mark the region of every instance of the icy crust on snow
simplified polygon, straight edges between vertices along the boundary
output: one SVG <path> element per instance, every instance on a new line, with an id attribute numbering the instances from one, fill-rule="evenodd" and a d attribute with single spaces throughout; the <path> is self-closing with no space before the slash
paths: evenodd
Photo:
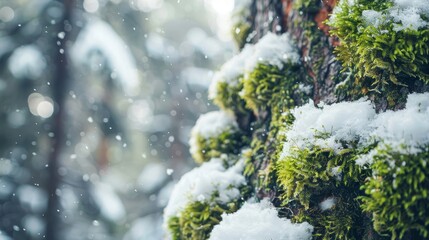
<path id="1" fill-rule="evenodd" d="M 382 12 L 371 10 L 365 10 L 362 12 L 362 16 L 366 23 L 372 25 L 377 28 L 380 24 L 394 22 L 394 31 L 401 31 L 406 29 L 417 30 L 428 26 L 428 22 L 422 19 L 423 15 L 425 18 L 429 17 L 429 0 L 392 0 L 393 6 Z"/>
<path id="2" fill-rule="evenodd" d="M 293 224 L 289 219 L 283 218 L 279 218 L 276 210 L 268 200 L 264 199 L 259 203 L 252 203 L 246 202 L 237 212 L 230 214 L 223 214 L 221 223 L 215 226 L 210 235 L 209 240 L 222 240 L 229 239 L 252 240 L 270 239 L 281 240 L 307 240 L 312 238 L 313 227 L 308 222 Z"/>
<path id="3" fill-rule="evenodd" d="M 345 102 L 317 107 L 311 101 L 307 104 L 291 111 L 295 118 L 295 120 L 291 127 L 284 133 L 287 139 L 283 146 L 282 158 L 293 154 L 293 149 L 304 149 L 316 146 L 323 148 L 329 148 L 338 153 L 343 148 L 341 142 L 349 143 L 353 141 L 361 146 L 366 146 L 371 143 L 376 142 L 380 142 L 379 146 L 385 145 L 398 150 L 403 149 L 409 154 L 415 154 L 421 152 L 421 147 L 429 144 L 429 93 L 418 94 L 414 93 L 409 95 L 405 109 L 394 111 L 387 111 L 376 115 L 373 105 L 367 100 L 360 100 L 353 102 Z M 371 161 L 374 150 L 367 155 L 363 156 L 357 160 L 358 164 L 362 165 Z"/>
<path id="4" fill-rule="evenodd" d="M 217 94 L 217 86 L 219 82 L 225 82 L 232 86 L 236 86 L 239 82 L 239 76 L 252 72 L 259 63 L 276 66 L 281 70 L 286 63 L 296 64 L 299 63 L 300 58 L 295 46 L 287 33 L 281 35 L 277 35 L 271 32 L 269 32 L 254 45 L 246 45 L 242 51 L 227 62 L 226 62 L 214 76 L 209 91 L 209 96 L 212 100 Z"/>
<path id="5" fill-rule="evenodd" d="M 188 204 L 196 201 L 214 203 L 219 203 L 226 204 L 240 197 L 239 187 L 246 184 L 244 176 L 242 174 L 244 167 L 244 161 L 242 160 L 238 161 L 235 165 L 228 169 L 225 168 L 221 159 L 214 158 L 209 162 L 207 162 L 185 174 L 176 185 L 170 197 L 170 199 L 164 211 L 164 218 L 166 222 L 170 217 L 180 215 L 180 213 Z"/>

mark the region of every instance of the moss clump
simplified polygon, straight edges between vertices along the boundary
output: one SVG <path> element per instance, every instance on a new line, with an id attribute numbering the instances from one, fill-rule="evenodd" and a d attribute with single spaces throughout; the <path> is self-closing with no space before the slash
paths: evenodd
<path id="1" fill-rule="evenodd" d="M 278 183 L 284 191 L 280 197 L 283 199 L 283 205 L 287 207 L 294 205 L 293 210 L 299 213 L 292 216 L 297 222 L 307 221 L 315 227 L 314 236 L 317 239 L 362 239 L 363 232 L 360 231 L 364 216 L 360 208 L 358 203 L 355 199 L 363 193 L 360 189 L 360 185 L 369 174 L 368 170 L 365 170 L 354 163 L 360 153 L 369 151 L 370 148 L 360 149 L 356 145 L 351 145 L 350 148 L 346 148 L 338 153 L 331 149 L 323 149 L 316 146 L 305 149 L 292 149 L 290 154 L 276 163 L 276 170 L 278 178 Z M 325 211 L 320 209 L 320 202 L 329 197 L 334 197 L 336 202 L 333 208 Z"/>
<path id="2" fill-rule="evenodd" d="M 331 33 L 339 37 L 340 45 L 335 48 L 335 52 L 338 58 L 346 69 L 350 69 L 355 75 L 355 79 L 354 84 L 365 94 L 372 90 L 380 92 L 388 92 L 396 89 L 402 86 L 410 86 L 414 85 L 415 81 L 422 81 L 429 84 L 429 29 L 426 27 L 417 29 L 404 25 L 393 17 L 392 9 L 395 9 L 393 2 L 385 0 L 358 0 L 354 1 L 341 1 L 335 10 L 333 15 L 328 23 L 332 28 Z M 429 16 L 421 15 L 421 18 L 425 19 Z"/>
<path id="3" fill-rule="evenodd" d="M 236 45 L 239 49 L 242 49 L 245 45 L 245 44 L 249 42 L 248 39 L 247 39 L 251 31 L 251 26 L 249 22 L 245 21 L 237 21 L 233 26 L 231 32 L 233 39 Z"/>
<path id="4" fill-rule="evenodd" d="M 277 164 L 277 171 L 279 184 L 286 190 L 283 197 L 286 202 L 292 199 L 296 199 L 306 208 L 310 208 L 310 201 L 312 194 L 323 191 L 326 189 L 330 190 L 334 188 L 341 187 L 354 186 L 354 183 L 362 181 L 368 173 L 363 170 L 363 169 L 354 163 L 359 154 L 355 148 L 347 148 L 336 154 L 332 149 L 323 149 L 315 147 L 311 149 L 295 149 L 292 154 L 282 159 Z"/>
<path id="5" fill-rule="evenodd" d="M 256 113 L 260 112 L 269 108 L 271 108 L 273 112 L 281 113 L 299 104 L 297 101 L 305 101 L 308 97 L 305 93 L 299 91 L 300 82 L 300 69 L 298 65 L 294 64 L 285 64 L 281 70 L 276 66 L 258 63 L 252 72 L 247 75 L 243 82 L 243 91 L 242 96 L 248 107 Z"/>
<path id="6" fill-rule="evenodd" d="M 216 92 L 215 96 L 212 96 L 214 103 L 222 109 L 227 111 L 230 110 L 236 113 L 246 113 L 247 111 L 244 100 L 239 96 L 239 92 L 243 90 L 242 76 L 239 76 L 237 82 L 239 82 L 235 85 L 228 84 L 227 82 L 221 81 L 217 82 L 216 86 Z"/>
<path id="7" fill-rule="evenodd" d="M 236 155 L 240 153 L 243 147 L 247 146 L 249 143 L 248 137 L 245 136 L 240 130 L 236 129 L 230 129 L 224 131 L 220 134 L 218 136 L 206 138 L 199 134 L 195 134 L 193 137 L 192 156 L 197 163 L 201 163 L 209 161 L 210 159 L 219 157 L 223 154 L 231 154 Z"/>
<path id="8" fill-rule="evenodd" d="M 429 168 L 428 164 L 429 158 L 429 147 L 424 148 L 420 153 L 414 154 L 403 153 L 404 151 L 399 150 L 388 147 L 384 147 L 378 149 L 373 158 L 373 162 L 371 166 L 373 170 L 373 177 L 369 178 L 363 187 L 367 196 L 361 198 L 363 203 L 363 209 L 373 214 L 375 230 L 381 233 L 386 233 L 391 235 L 391 239 L 402 239 L 405 235 L 410 239 L 427 239 L 429 236 L 429 210 L 428 206 L 429 192 Z"/>
<path id="9" fill-rule="evenodd" d="M 234 202 L 227 204 L 223 205 L 219 204 L 208 204 L 210 203 L 196 201 L 187 205 L 185 209 L 181 212 L 180 216 L 175 216 L 170 218 L 167 223 L 169 231 L 173 240 L 203 240 L 208 239 L 213 228 L 217 224 L 222 220 L 221 215 L 224 213 L 231 213 L 237 211 L 238 207 L 238 202 Z"/>

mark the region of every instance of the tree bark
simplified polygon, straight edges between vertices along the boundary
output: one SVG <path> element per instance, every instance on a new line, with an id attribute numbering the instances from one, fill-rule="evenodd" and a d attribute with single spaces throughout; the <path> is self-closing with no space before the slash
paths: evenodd
<path id="1" fill-rule="evenodd" d="M 66 48 L 67 45 L 69 28 L 71 24 L 72 12 L 74 5 L 74 0 L 63 0 L 62 3 L 63 16 L 58 25 L 58 33 L 63 32 L 65 33 L 64 38 L 58 38 L 54 39 L 53 46 L 57 46 L 56 56 L 54 58 L 56 62 L 56 67 L 54 77 L 54 81 L 52 81 L 52 95 L 56 108 L 53 115 L 53 129 L 54 137 L 51 143 L 51 153 L 49 157 L 49 162 L 48 171 L 49 175 L 48 192 L 47 226 L 46 229 L 46 239 L 51 240 L 61 239 L 58 235 L 61 220 L 60 216 L 61 212 L 59 201 L 58 190 L 60 186 L 61 177 L 58 172 L 60 165 L 60 155 L 64 140 L 64 119 L 66 114 L 65 111 L 65 99 L 67 92 L 68 81 L 70 80 L 68 60 L 68 52 Z"/>

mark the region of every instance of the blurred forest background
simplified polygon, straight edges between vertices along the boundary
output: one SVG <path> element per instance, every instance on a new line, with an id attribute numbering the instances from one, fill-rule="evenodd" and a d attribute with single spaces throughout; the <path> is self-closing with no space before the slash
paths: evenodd
<path id="1" fill-rule="evenodd" d="M 233 54 L 233 47 L 228 36 L 228 20 L 234 5 L 232 0 L 0 0 L 0 240 L 24 239 L 108 239 L 162 239 L 162 212 L 174 183 L 183 173 L 193 167 L 188 148 L 189 132 L 199 115 L 213 108 L 207 100 L 207 88 L 214 70 Z"/>

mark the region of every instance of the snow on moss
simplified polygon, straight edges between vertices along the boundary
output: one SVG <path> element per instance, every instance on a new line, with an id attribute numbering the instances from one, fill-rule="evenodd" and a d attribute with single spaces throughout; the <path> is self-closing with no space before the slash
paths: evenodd
<path id="1" fill-rule="evenodd" d="M 421 145 L 429 144 L 429 93 L 423 94 L 413 94 L 409 95 L 405 109 L 397 111 L 387 111 L 378 115 L 371 125 L 374 129 L 371 135 L 375 138 L 377 138 L 394 148 L 403 145 L 410 147 L 411 152 L 418 152 Z"/>
<path id="2" fill-rule="evenodd" d="M 422 15 L 426 20 L 429 15 L 429 0 L 395 0 L 390 2 L 392 2 L 393 6 L 382 12 L 371 10 L 365 10 L 361 13 L 363 18 L 367 23 L 377 27 L 382 23 L 386 23 L 393 22 L 395 31 L 401 31 L 406 29 L 417 30 L 428 26 L 428 22 L 422 19 Z"/>
<path id="3" fill-rule="evenodd" d="M 306 222 L 293 224 L 289 219 L 283 218 L 279 218 L 276 210 L 268 200 L 264 199 L 259 203 L 250 203 L 246 202 L 237 212 L 230 214 L 223 214 L 221 223 L 215 226 L 210 236 L 209 240 L 220 240 L 231 239 L 252 240 L 270 239 L 283 240 L 304 240 L 311 239 L 312 236 L 313 226 Z"/>
<path id="4" fill-rule="evenodd" d="M 316 146 L 323 148 L 329 148 L 337 152 L 342 151 L 344 144 L 353 142 L 357 143 L 361 146 L 365 146 L 376 141 L 394 148 L 398 148 L 406 149 L 408 153 L 417 153 L 421 150 L 421 146 L 429 144 L 429 93 L 417 94 L 409 94 L 405 109 L 394 111 L 387 111 L 382 113 L 376 114 L 373 106 L 370 101 L 360 100 L 353 102 L 343 102 L 330 105 L 316 107 L 311 100 L 307 105 L 296 108 L 290 112 L 295 116 L 295 121 L 285 133 L 287 140 L 283 146 L 282 157 L 289 156 L 293 148 L 304 149 Z M 357 163 L 362 165 L 371 161 L 374 152 L 371 152 L 357 160 Z"/>
<path id="5" fill-rule="evenodd" d="M 214 99 L 217 94 L 217 85 L 221 82 L 225 82 L 230 86 L 234 86 L 238 85 L 239 81 L 239 77 L 244 74 L 244 68 L 246 60 L 253 54 L 254 49 L 254 45 L 246 45 L 240 53 L 236 55 L 224 64 L 220 69 L 214 76 L 211 84 L 209 90 L 209 98 Z"/>
<path id="6" fill-rule="evenodd" d="M 296 48 L 293 44 L 289 34 L 287 33 L 281 35 L 277 35 L 269 31 L 265 36 L 261 38 L 255 46 L 255 50 L 251 57 L 246 60 L 245 69 L 246 72 L 252 72 L 258 63 L 262 63 L 275 66 L 282 70 L 284 63 L 291 63 L 295 64 L 298 63 L 300 58 Z"/>
<path id="7" fill-rule="evenodd" d="M 227 112 L 221 111 L 213 111 L 208 113 L 207 113 L 200 116 L 192 130 L 193 135 L 197 134 L 205 138 L 215 137 L 225 131 L 232 129 L 238 128 L 238 125 L 233 115 Z"/>
<path id="8" fill-rule="evenodd" d="M 259 63 L 276 66 L 278 69 L 282 69 L 285 63 L 290 63 L 295 64 L 299 62 L 300 57 L 288 33 L 277 35 L 271 32 L 269 32 L 254 45 L 246 45 L 240 53 L 224 64 L 221 68 L 214 76 L 209 91 L 209 98 L 214 99 L 217 94 L 217 87 L 219 82 L 225 82 L 232 86 L 236 86 L 239 82 L 239 77 L 253 71 Z"/>
<path id="9" fill-rule="evenodd" d="M 296 148 L 303 149 L 315 146 L 333 149 L 337 152 L 343 149 L 341 142 L 350 142 L 368 136 L 367 127 L 376 114 L 373 107 L 369 101 L 360 100 L 355 102 L 344 102 L 318 107 L 311 101 L 307 104 L 297 108 L 291 111 L 295 118 L 294 122 L 290 129 L 286 132 L 287 141 L 284 143 L 282 157 L 289 156 L 291 148 Z"/>
<path id="10" fill-rule="evenodd" d="M 213 159 L 209 162 L 207 162 L 185 174 L 176 185 L 170 197 L 169 202 L 164 211 L 164 217 L 167 222 L 170 217 L 180 215 L 180 211 L 184 209 L 188 204 L 196 201 L 205 202 L 213 202 L 226 204 L 240 197 L 240 192 L 238 188 L 246 184 L 244 176 L 241 174 L 244 167 L 243 161 L 238 162 L 232 167 L 226 170 L 221 159 Z"/>

